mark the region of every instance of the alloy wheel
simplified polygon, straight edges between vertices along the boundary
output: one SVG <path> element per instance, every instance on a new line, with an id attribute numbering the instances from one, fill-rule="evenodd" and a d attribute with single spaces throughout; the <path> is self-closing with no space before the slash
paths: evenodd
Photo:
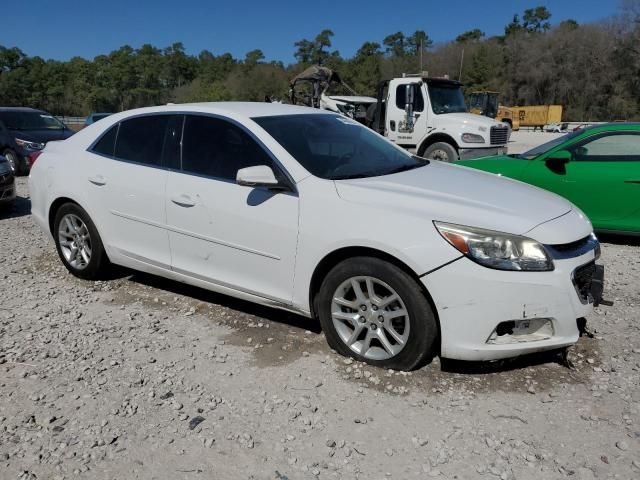
<path id="1" fill-rule="evenodd" d="M 16 155 L 12 152 L 8 152 L 3 156 L 5 156 L 14 175 L 18 175 L 18 163 Z"/>
<path id="2" fill-rule="evenodd" d="M 60 221 L 58 232 L 58 237 L 60 248 L 65 259 L 73 268 L 80 270 L 85 269 L 91 260 L 92 248 L 91 239 L 89 231 L 85 223 L 77 216 L 73 214 L 67 214 Z"/>
<path id="3" fill-rule="evenodd" d="M 376 278 L 368 276 L 359 276 L 347 279 L 337 288 L 333 296 L 331 310 L 333 325 L 342 342 L 357 354 L 371 360 L 386 360 L 399 354 L 409 340 L 410 326 L 409 313 L 399 294 L 391 286 Z"/>

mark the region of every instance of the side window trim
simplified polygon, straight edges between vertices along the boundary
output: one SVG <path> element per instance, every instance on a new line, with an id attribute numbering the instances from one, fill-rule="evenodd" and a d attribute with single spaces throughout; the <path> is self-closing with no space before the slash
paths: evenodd
<path id="1" fill-rule="evenodd" d="M 184 136 L 186 121 L 188 115 L 208 117 L 226 121 L 241 129 L 245 133 L 261 147 L 274 164 L 272 166 L 278 169 L 276 176 L 279 172 L 285 180 L 292 193 L 297 194 L 297 190 L 295 182 L 285 167 L 267 146 L 249 129 L 246 126 L 234 119 L 223 115 L 205 112 L 183 111 L 174 111 L 170 112 L 158 112 L 148 113 L 130 116 L 119 121 L 106 130 L 95 140 L 90 144 L 86 151 L 96 155 L 122 162 L 145 166 L 151 168 L 162 169 L 186 175 L 191 175 L 236 184 L 228 179 L 199 174 L 182 170 L 183 160 L 184 140 Z M 95 146 L 110 129 L 117 126 L 116 139 L 114 145 L 114 153 L 118 138 L 120 126 L 123 121 L 146 116 L 156 115 L 165 114 L 178 116 L 181 115 L 183 119 L 180 141 L 180 170 L 164 166 L 151 165 L 119 158 L 114 155 L 110 156 L 93 151 Z"/>

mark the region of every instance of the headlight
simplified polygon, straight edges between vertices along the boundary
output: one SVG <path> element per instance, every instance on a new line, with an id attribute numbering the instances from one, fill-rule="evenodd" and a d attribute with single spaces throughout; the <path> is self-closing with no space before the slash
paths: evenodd
<path id="1" fill-rule="evenodd" d="M 16 138 L 15 139 L 16 143 L 21 147 L 28 150 L 41 150 L 43 149 L 45 145 L 44 143 L 34 142 L 22 139 Z"/>
<path id="2" fill-rule="evenodd" d="M 485 139 L 480 135 L 469 133 L 463 133 L 461 138 L 463 142 L 468 143 L 485 143 Z"/>
<path id="3" fill-rule="evenodd" d="M 553 263 L 542 244 L 526 237 L 471 227 L 438 222 L 433 222 L 441 235 L 454 247 L 470 259 L 484 266 L 495 269 L 517 271 L 551 271 L 555 268 Z"/>

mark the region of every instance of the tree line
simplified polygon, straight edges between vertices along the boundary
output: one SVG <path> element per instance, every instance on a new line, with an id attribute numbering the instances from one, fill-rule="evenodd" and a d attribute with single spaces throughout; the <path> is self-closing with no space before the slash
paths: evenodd
<path id="1" fill-rule="evenodd" d="M 322 64 L 337 71 L 348 85 L 360 94 L 375 96 L 379 81 L 422 69 L 432 76 L 448 76 L 462 81 L 467 91 L 488 90 L 500 92 L 500 102 L 505 105 L 560 104 L 565 107 L 565 120 L 585 121 L 628 120 L 640 118 L 640 0 L 621 0 L 619 15 L 596 23 L 581 25 L 570 19 L 551 27 L 552 13 L 545 7 L 534 7 L 514 16 L 502 35 L 488 37 L 479 29 L 463 32 L 451 41 L 436 45 L 424 30 L 391 33 L 380 41 L 365 41 L 352 57 L 346 59 L 334 48 L 334 33 L 326 28 L 314 38 L 294 42 L 296 63 L 267 62 L 261 49 L 251 50 L 241 60 L 228 53 L 217 55 L 205 49 L 197 55 L 188 55 L 180 42 L 162 49 L 147 44 L 135 49 L 127 45 L 92 60 L 76 57 L 68 61 L 46 60 L 37 56 L 31 57 L 16 47 L 0 46 L 0 106 L 19 105 L 45 109 L 57 115 L 85 115 L 93 111 L 119 111 L 137 107 L 175 102 L 239 100 L 262 101 L 266 97 L 287 100 L 289 80 L 312 64 Z"/>

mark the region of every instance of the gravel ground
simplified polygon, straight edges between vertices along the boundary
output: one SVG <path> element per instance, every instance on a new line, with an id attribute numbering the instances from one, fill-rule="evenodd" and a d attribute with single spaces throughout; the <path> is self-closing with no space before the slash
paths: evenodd
<path id="1" fill-rule="evenodd" d="M 615 301 L 615 306 L 598 308 L 588 320 L 592 338 L 584 336 L 570 352 L 571 369 L 563 364 L 558 354 L 544 354 L 496 364 L 436 362 L 409 374 L 376 369 L 338 356 L 329 350 L 316 322 L 149 276 L 125 272 L 108 282 L 85 282 L 70 276 L 58 260 L 53 247 L 32 221 L 25 178 L 18 181 L 19 200 L 0 215 L 0 479 L 139 478 L 172 479 L 401 479 L 422 478 L 473 479 L 640 478 L 640 245 L 628 239 L 604 239 L 603 256 L 608 276 L 605 297 Z"/>

